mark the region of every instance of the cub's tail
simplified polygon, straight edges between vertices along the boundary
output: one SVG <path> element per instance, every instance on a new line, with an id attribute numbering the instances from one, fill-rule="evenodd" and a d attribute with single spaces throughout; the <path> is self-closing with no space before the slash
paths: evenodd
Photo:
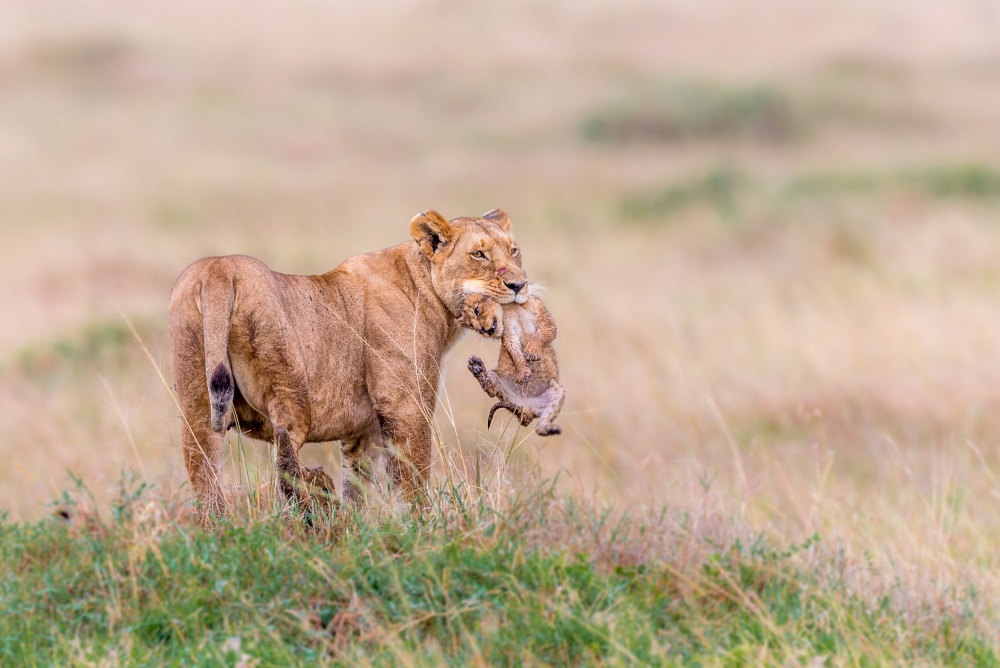
<path id="1" fill-rule="evenodd" d="M 228 343 L 233 304 L 232 284 L 224 285 L 214 285 L 202 283 L 201 303 L 205 351 L 205 364 L 211 408 L 211 429 L 215 432 L 223 432 L 228 426 L 228 416 L 235 393 L 235 382 L 231 369 L 228 353 Z"/>
<path id="2" fill-rule="evenodd" d="M 528 417 L 521 407 L 505 400 L 500 400 L 491 409 L 488 416 L 487 427 L 489 430 L 493 418 L 496 411 L 501 408 L 504 408 L 512 412 L 520 421 L 522 426 L 526 426 L 530 423 L 532 418 Z"/>

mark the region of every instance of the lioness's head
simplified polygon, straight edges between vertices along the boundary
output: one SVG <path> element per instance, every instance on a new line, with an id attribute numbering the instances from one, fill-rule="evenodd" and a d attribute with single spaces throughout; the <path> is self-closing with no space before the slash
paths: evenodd
<path id="1" fill-rule="evenodd" d="M 448 221 L 435 211 L 429 210 L 415 216 L 411 221 L 410 230 L 423 255 L 430 260 L 432 284 L 439 297 L 447 304 L 454 314 L 458 314 L 462 295 L 472 293 L 485 295 L 499 303 L 522 302 L 528 299 L 527 275 L 521 267 L 521 254 L 510 233 L 510 220 L 505 212 L 495 209 L 478 218 L 458 218 Z"/>
<path id="2" fill-rule="evenodd" d="M 473 330 L 486 337 L 495 338 L 501 338 L 503 331 L 503 306 L 482 294 L 470 293 L 463 296 L 461 303 L 461 310 L 457 320 L 462 326 Z"/>

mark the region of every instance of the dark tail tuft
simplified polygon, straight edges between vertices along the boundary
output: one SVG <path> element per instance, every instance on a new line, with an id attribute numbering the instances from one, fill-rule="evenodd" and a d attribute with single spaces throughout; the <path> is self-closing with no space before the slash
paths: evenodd
<path id="1" fill-rule="evenodd" d="M 234 382 L 231 372 L 225 364 L 220 362 L 214 371 L 209 382 L 209 387 L 211 407 L 211 427 L 214 432 L 224 431 L 226 418 L 234 397 Z"/>

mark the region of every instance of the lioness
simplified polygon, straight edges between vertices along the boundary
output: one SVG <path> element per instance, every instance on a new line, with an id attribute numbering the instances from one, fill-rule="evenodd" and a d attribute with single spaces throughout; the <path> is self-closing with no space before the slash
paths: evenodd
<path id="1" fill-rule="evenodd" d="M 503 305 L 481 294 L 469 294 L 463 300 L 459 322 L 485 336 L 501 339 L 501 352 L 496 370 L 487 371 L 481 359 L 475 356 L 470 357 L 468 367 L 488 395 L 501 399 L 490 410 L 487 423 L 488 429 L 495 413 L 499 408 L 506 408 L 517 416 L 523 426 L 528 426 L 533 419 L 540 418 L 534 431 L 541 436 L 560 434 L 562 429 L 553 422 L 561 409 L 565 396 L 564 388 L 558 383 L 559 373 L 555 352 L 552 343 L 558 331 L 551 315 L 539 298 L 530 295 L 523 304 L 509 303 Z"/>
<path id="2" fill-rule="evenodd" d="M 426 481 L 431 459 L 431 420 L 436 404 L 441 358 L 462 331 L 455 319 L 463 293 L 480 293 L 505 303 L 528 298 L 527 280 L 506 212 L 493 210 L 480 217 L 447 219 L 430 209 L 410 221 L 411 242 L 350 258 L 331 272 L 318 276 L 288 275 L 272 271 L 258 260 L 244 256 L 213 257 L 196 261 L 180 275 L 170 296 L 169 331 L 175 381 L 184 423 L 182 445 L 188 474 L 197 496 L 201 520 L 222 512 L 220 485 L 224 432 L 236 424 L 251 437 L 276 442 L 280 487 L 289 499 L 301 474 L 297 452 L 304 443 L 340 440 L 344 456 L 343 495 L 348 502 L 360 499 L 359 479 L 369 479 L 371 456 L 381 452 L 389 474 L 407 498 L 413 499 Z"/>

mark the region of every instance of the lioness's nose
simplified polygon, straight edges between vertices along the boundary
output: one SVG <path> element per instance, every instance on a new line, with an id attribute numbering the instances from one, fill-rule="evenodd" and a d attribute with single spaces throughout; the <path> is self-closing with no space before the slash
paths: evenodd
<path id="1" fill-rule="evenodd" d="M 520 282 L 508 282 L 504 284 L 510 289 L 516 294 L 526 285 L 526 281 Z"/>

